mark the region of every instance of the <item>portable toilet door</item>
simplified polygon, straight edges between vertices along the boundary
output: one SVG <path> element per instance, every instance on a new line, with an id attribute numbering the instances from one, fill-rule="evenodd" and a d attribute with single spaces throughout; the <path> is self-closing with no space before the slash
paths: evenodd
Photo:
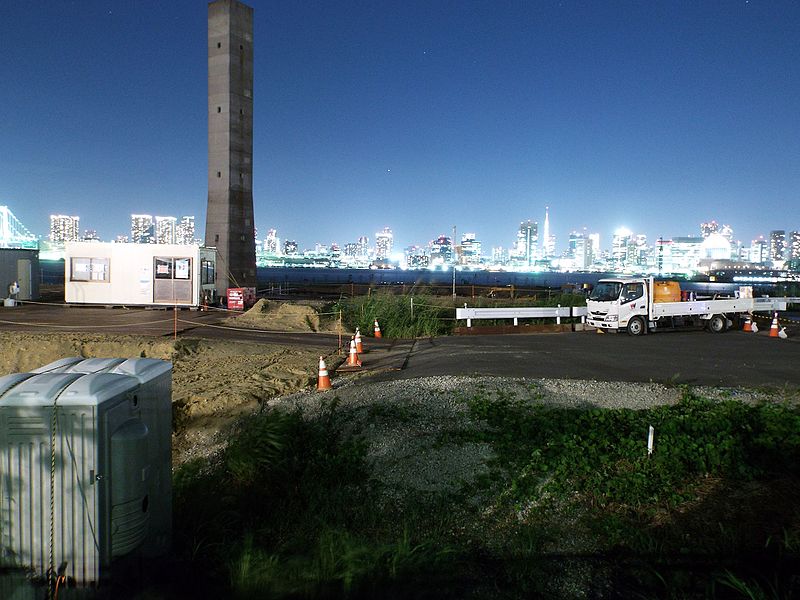
<path id="1" fill-rule="evenodd" d="M 32 261 L 29 259 L 17 259 L 17 281 L 19 288 L 19 292 L 17 295 L 17 299 L 22 300 L 32 300 Z"/>

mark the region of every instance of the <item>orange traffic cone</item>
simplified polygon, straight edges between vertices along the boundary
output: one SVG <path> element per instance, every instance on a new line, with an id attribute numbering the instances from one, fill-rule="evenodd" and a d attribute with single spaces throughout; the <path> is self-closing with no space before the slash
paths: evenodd
<path id="1" fill-rule="evenodd" d="M 377 338 L 382 338 L 382 334 L 377 320 L 376 318 L 374 321 L 374 337 Z"/>
<path id="2" fill-rule="evenodd" d="M 351 339 L 350 345 L 350 349 L 348 357 L 346 364 L 349 367 L 361 367 L 362 364 L 358 357 L 355 340 Z"/>
<path id="3" fill-rule="evenodd" d="M 364 351 L 360 331 L 360 330 L 357 326 L 355 333 L 354 339 L 357 353 L 359 354 L 364 353 Z"/>
<path id="4" fill-rule="evenodd" d="M 752 319 L 750 315 L 748 315 L 744 324 L 743 329 L 744 332 L 751 332 L 753 331 L 752 326 Z"/>
<path id="5" fill-rule="evenodd" d="M 778 314 L 776 310 L 770 328 L 769 337 L 779 337 L 779 333 Z"/>
<path id="6" fill-rule="evenodd" d="M 327 369 L 326 364 L 322 356 L 320 356 L 319 367 L 318 384 L 317 389 L 321 391 L 329 389 L 332 387 L 329 375 Z"/>

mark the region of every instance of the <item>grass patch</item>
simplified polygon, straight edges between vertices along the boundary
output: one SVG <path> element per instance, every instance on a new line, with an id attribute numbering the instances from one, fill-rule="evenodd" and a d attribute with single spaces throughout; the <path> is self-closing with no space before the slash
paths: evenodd
<path id="1" fill-rule="evenodd" d="M 787 597 L 800 587 L 800 511 L 795 500 L 800 488 L 800 410 L 789 404 L 747 405 L 733 400 L 709 401 L 685 389 L 679 404 L 643 410 L 550 407 L 542 404 L 540 391 L 535 385 L 512 394 L 482 391 L 458 397 L 466 425 L 424 434 L 412 426 L 420 409 L 405 404 L 340 406 L 337 399 L 310 413 L 274 409 L 246 421 L 214 465 L 189 464 L 175 475 L 176 536 L 181 556 L 191 571 L 186 588 L 203 597 L 276 598 L 407 598 L 556 597 L 573 595 L 643 597 Z M 487 471 L 442 493 L 387 494 L 370 468 L 371 445 L 365 429 L 377 424 L 416 435 L 431 435 L 431 448 L 461 448 L 476 443 L 490 446 Z M 649 424 L 656 428 L 656 451 L 648 458 L 645 441 Z"/>
<path id="2" fill-rule="evenodd" d="M 461 299 L 456 303 L 452 298 L 422 294 L 416 295 L 396 294 L 383 291 L 353 298 L 344 298 L 326 308 L 325 311 L 338 315 L 340 310 L 344 326 L 352 331 L 358 326 L 362 332 L 371 334 L 373 330 L 374 320 L 378 320 L 383 334 L 387 337 L 398 338 L 430 337 L 451 334 L 457 323 L 455 319 L 455 308 L 463 305 Z M 549 296 L 508 299 L 474 298 L 468 303 L 472 307 L 532 307 L 585 306 L 585 297 L 573 294 L 562 294 Z M 511 320 L 481 320 L 481 325 L 508 325 Z M 525 322 L 554 324 L 554 319 L 530 319 Z M 561 322 L 568 323 L 576 319 L 564 318 Z"/>
<path id="3" fill-rule="evenodd" d="M 443 566 L 458 559 L 454 550 L 441 540 L 427 535 L 424 524 L 411 513 L 402 516 L 381 505 L 375 484 L 368 476 L 364 460 L 366 448 L 355 431 L 346 439 L 340 439 L 341 423 L 335 401 L 313 419 L 306 419 L 298 412 L 269 411 L 245 422 L 221 457 L 209 468 L 195 462 L 181 469 L 175 477 L 176 525 L 182 557 L 216 584 L 216 593 L 238 597 L 348 597 L 368 596 L 376 589 L 401 590 L 450 571 Z"/>

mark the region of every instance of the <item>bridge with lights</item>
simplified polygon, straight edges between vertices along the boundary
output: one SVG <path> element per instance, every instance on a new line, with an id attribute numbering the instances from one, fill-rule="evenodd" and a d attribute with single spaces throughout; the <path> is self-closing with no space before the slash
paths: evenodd
<path id="1" fill-rule="evenodd" d="M 38 241 L 35 235 L 30 232 L 15 216 L 7 206 L 0 205 L 0 248 L 9 248 L 38 249 Z"/>

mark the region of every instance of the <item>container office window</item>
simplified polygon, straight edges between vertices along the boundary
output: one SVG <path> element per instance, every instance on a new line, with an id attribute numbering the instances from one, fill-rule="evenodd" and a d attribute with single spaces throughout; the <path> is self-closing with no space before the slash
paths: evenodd
<path id="1" fill-rule="evenodd" d="M 84 281 L 87 282 L 109 282 L 110 278 L 110 274 L 109 270 L 110 264 L 110 259 L 106 258 L 94 258 L 72 257 L 70 264 L 70 280 L 78 282 Z"/>
<path id="2" fill-rule="evenodd" d="M 155 279 L 173 279 L 173 260 L 170 258 L 155 258 L 155 267 L 154 271 L 155 275 Z"/>
<path id="3" fill-rule="evenodd" d="M 191 280 L 191 258 L 177 258 L 155 257 L 155 279 L 166 279 Z"/>
<path id="4" fill-rule="evenodd" d="M 154 266 L 153 298 L 156 303 L 192 304 L 193 300 L 192 267 L 192 259 L 187 257 L 154 257 Z"/>
<path id="5" fill-rule="evenodd" d="M 201 284 L 215 284 L 215 265 L 213 261 L 206 259 L 201 259 L 200 273 L 201 275 Z"/>

